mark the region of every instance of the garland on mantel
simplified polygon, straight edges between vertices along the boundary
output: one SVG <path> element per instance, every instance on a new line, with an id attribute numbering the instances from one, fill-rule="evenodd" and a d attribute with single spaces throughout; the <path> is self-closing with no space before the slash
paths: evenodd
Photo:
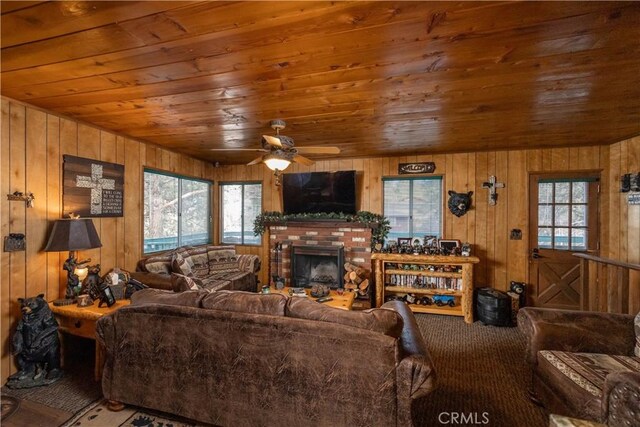
<path id="1" fill-rule="evenodd" d="M 364 224 L 364 226 L 372 229 L 372 240 L 371 244 L 372 248 L 378 243 L 383 244 L 391 228 L 389 220 L 385 216 L 367 211 L 360 211 L 355 214 L 333 213 L 314 213 L 292 214 L 286 215 L 281 212 L 271 211 L 261 213 L 257 216 L 254 222 L 254 235 L 258 236 L 264 234 L 269 223 L 287 223 L 287 221 L 306 220 L 343 220 L 349 222 L 356 222 Z"/>

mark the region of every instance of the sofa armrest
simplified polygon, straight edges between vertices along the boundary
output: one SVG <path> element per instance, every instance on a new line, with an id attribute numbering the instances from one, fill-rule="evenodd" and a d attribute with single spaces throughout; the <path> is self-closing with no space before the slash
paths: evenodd
<path id="1" fill-rule="evenodd" d="M 96 322 L 96 340 L 105 353 L 104 354 L 104 368 L 102 371 L 102 387 L 104 396 L 108 399 L 111 395 L 112 376 L 111 375 L 112 372 L 111 367 L 113 363 L 113 350 L 115 347 L 115 320 L 112 312 L 111 314 L 103 316 Z"/>
<path id="2" fill-rule="evenodd" d="M 537 364 L 537 353 L 542 350 L 557 350 L 575 352 L 597 353 L 627 355 L 632 355 L 635 338 L 632 315 L 564 310 L 525 307 L 518 312 L 518 328 L 528 337 L 527 348 L 527 360 L 533 365 Z"/>
<path id="3" fill-rule="evenodd" d="M 396 369 L 396 376 L 398 395 L 398 420 L 397 425 L 401 426 L 405 425 L 410 426 L 416 418 L 411 414 L 421 411 L 421 407 L 427 403 L 425 397 L 436 388 L 436 376 L 434 366 L 427 348 L 426 343 L 420 331 L 413 313 L 406 304 L 399 301 L 389 301 L 381 306 L 381 308 L 395 311 L 403 318 L 403 328 L 399 340 L 401 355 L 401 359 Z"/>
<path id="4" fill-rule="evenodd" d="M 261 262 L 259 256 L 256 255 L 242 254 L 237 255 L 237 257 L 240 271 L 247 271 L 252 273 L 257 274 L 261 267 Z"/>
<path id="5" fill-rule="evenodd" d="M 155 273 L 145 272 L 135 271 L 137 272 L 131 272 L 131 278 L 135 279 L 151 288 L 161 289 L 168 290 L 172 290 L 171 275 Z"/>
<path id="6" fill-rule="evenodd" d="M 602 402 L 602 407 L 605 421 L 609 427 L 640 425 L 640 373 L 636 372 L 617 372 L 608 375 L 605 380 Z"/>

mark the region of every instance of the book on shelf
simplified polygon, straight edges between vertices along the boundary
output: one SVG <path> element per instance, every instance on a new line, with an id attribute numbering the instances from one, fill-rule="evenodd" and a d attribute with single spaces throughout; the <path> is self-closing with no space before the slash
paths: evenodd
<path id="1" fill-rule="evenodd" d="M 423 289 L 437 289 L 461 291 L 463 287 L 463 281 L 461 278 L 443 277 L 436 277 L 421 275 L 388 274 L 386 274 L 385 286 L 392 286 Z"/>

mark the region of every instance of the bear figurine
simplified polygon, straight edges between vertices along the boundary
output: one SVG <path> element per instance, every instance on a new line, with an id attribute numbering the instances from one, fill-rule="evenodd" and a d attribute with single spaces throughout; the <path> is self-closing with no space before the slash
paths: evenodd
<path id="1" fill-rule="evenodd" d="M 13 352 L 17 359 L 19 371 L 9 377 L 7 384 L 8 388 L 30 388 L 50 384 L 62 378 L 62 371 L 60 367 L 60 344 L 58 334 L 58 324 L 42 293 L 36 297 L 18 299 L 21 306 L 22 318 L 18 323 L 16 332 L 13 338 Z"/>

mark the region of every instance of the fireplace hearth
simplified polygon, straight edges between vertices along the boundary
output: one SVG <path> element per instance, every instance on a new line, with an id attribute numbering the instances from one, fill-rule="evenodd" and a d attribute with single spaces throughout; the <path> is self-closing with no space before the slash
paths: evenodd
<path id="1" fill-rule="evenodd" d="M 335 246 L 294 246 L 291 246 L 291 278 L 293 286 L 304 287 L 310 287 L 317 284 L 321 284 L 334 288 L 338 288 L 343 287 L 343 277 L 342 272 L 344 265 L 344 248 Z"/>

